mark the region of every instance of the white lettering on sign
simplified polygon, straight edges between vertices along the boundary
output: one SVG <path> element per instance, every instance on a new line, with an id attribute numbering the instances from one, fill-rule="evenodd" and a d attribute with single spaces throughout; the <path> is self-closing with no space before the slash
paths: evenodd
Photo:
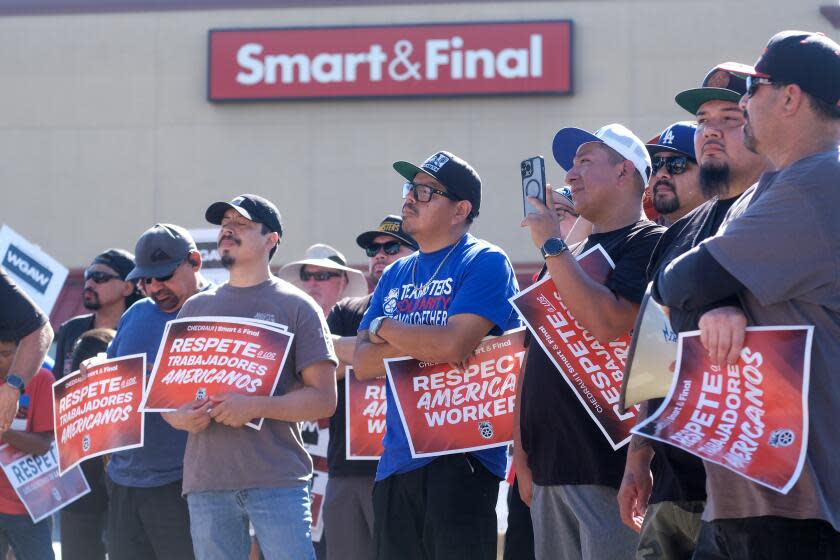
<path id="1" fill-rule="evenodd" d="M 416 49 L 411 41 L 404 39 L 395 42 L 393 56 L 389 57 L 380 44 L 373 44 L 364 52 L 324 52 L 311 56 L 300 53 L 264 53 L 264 47 L 260 43 L 250 42 L 240 46 L 235 57 L 240 70 L 236 76 L 237 83 L 247 86 L 260 84 L 331 83 L 355 82 L 365 73 L 369 82 L 381 82 L 385 73 L 393 81 L 420 80 L 434 81 L 444 77 L 455 80 L 540 78 L 543 74 L 543 38 L 541 34 L 530 34 L 528 48 L 506 48 L 496 51 L 489 48 L 470 48 L 460 36 L 426 40 L 421 49 Z M 415 51 L 424 53 L 423 61 L 414 61 L 411 57 Z"/>

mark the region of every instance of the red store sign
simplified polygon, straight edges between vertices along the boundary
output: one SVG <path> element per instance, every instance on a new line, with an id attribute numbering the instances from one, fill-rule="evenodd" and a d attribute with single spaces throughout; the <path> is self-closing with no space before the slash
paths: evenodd
<path id="1" fill-rule="evenodd" d="M 214 101 L 358 97 L 445 96 L 516 94 L 571 94 L 571 20 L 558 21 L 451 24 L 429 24 L 402 26 L 213 30 L 209 32 L 208 99 Z"/>

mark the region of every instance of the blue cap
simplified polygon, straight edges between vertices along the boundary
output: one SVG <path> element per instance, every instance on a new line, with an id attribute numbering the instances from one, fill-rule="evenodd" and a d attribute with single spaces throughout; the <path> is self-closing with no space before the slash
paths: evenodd
<path id="1" fill-rule="evenodd" d="M 652 158 L 655 153 L 665 151 L 675 153 L 689 157 L 696 161 L 694 142 L 694 136 L 697 129 L 697 122 L 689 121 L 682 121 L 673 124 L 666 128 L 653 143 L 645 144 L 648 151 Z"/>

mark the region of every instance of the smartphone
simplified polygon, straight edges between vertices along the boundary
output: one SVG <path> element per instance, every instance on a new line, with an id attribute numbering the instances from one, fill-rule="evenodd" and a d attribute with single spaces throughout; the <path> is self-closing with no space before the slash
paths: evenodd
<path id="1" fill-rule="evenodd" d="M 541 156 L 534 156 L 521 162 L 522 191 L 524 215 L 526 216 L 537 211 L 528 201 L 528 197 L 534 197 L 540 200 L 544 204 L 546 203 L 545 192 L 546 184 L 544 158 Z"/>

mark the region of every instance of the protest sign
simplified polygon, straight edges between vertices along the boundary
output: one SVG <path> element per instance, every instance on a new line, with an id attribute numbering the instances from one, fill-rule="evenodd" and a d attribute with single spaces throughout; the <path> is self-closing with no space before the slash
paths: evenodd
<path id="1" fill-rule="evenodd" d="M 329 442 L 329 419 L 325 418 L 314 421 L 305 421 L 300 423 L 301 429 L 301 435 L 304 447 L 311 456 L 325 458 L 327 457 Z"/>
<path id="2" fill-rule="evenodd" d="M 6 225 L 0 227 L 0 265 L 23 291 L 32 299 L 45 314 L 49 315 L 59 295 L 68 274 L 68 269 L 36 245 L 30 242 Z"/>
<path id="3" fill-rule="evenodd" d="M 517 380 L 524 357 L 524 328 L 519 328 L 496 337 L 485 337 L 462 368 L 451 364 L 423 362 L 410 357 L 386 359 L 385 364 L 389 384 L 414 458 L 435 456 L 472 451 L 505 445 L 513 440 L 513 417 Z"/>
<path id="4" fill-rule="evenodd" d="M 196 229 L 190 229 L 189 232 L 193 238 L 201 257 L 201 273 L 208 280 L 218 285 L 228 282 L 229 278 L 229 272 L 222 264 L 221 257 L 218 250 L 218 242 L 219 228 L 200 228 Z"/>
<path id="5" fill-rule="evenodd" d="M 85 376 L 78 371 L 55 382 L 52 387 L 55 437 L 59 459 L 59 471 L 61 475 L 85 459 L 116 451 L 135 448 L 143 446 L 144 416 L 140 410 L 146 371 L 145 354 L 137 354 L 104 361 L 89 367 Z"/>
<path id="6" fill-rule="evenodd" d="M 805 458 L 808 436 L 808 393 L 813 326 L 808 326 L 748 327 L 738 364 L 720 366 L 710 363 L 709 355 L 701 343 L 698 330 L 679 334 L 677 372 L 665 401 L 658 410 L 634 429 L 634 433 L 676 446 L 705 460 L 722 466 L 761 485 L 786 494 L 799 478 Z"/>
<path id="7" fill-rule="evenodd" d="M 315 457 L 313 462 L 314 466 L 311 493 L 311 510 L 312 516 L 311 533 L 313 542 L 319 542 L 323 535 L 324 530 L 323 511 L 325 493 L 328 480 L 328 468 L 326 458 Z"/>
<path id="8" fill-rule="evenodd" d="M 619 404 L 620 391 L 630 338 L 629 333 L 604 345 L 579 323 L 575 319 L 556 291 L 553 281 L 547 274 L 543 279 L 511 298 L 511 302 L 540 346 L 545 352 L 612 447 L 617 450 L 629 441 L 631 428 L 636 424 L 638 406 L 624 412 Z M 578 257 L 579 264 L 592 279 L 603 285 L 615 265 L 601 245 L 596 245 Z"/>
<path id="9" fill-rule="evenodd" d="M 210 398 L 227 393 L 235 393 L 250 396 L 271 396 L 275 390 L 294 335 L 281 328 L 268 323 L 235 317 L 195 317 L 174 320 L 167 323 L 142 406 L 142 411 L 170 411 L 196 399 Z M 257 429 L 261 426 L 263 418 L 247 424 Z"/>
<path id="10" fill-rule="evenodd" d="M 35 455 L 27 454 L 9 445 L 0 446 L 0 466 L 35 524 L 90 492 L 90 487 L 80 468 L 76 466 L 63 475 L 58 474 L 58 457 L 55 442 L 52 442 L 49 450 L 44 455 Z"/>
<path id="11" fill-rule="evenodd" d="M 651 285 L 649 284 L 641 304 L 630 345 L 624 377 L 621 388 L 620 409 L 624 410 L 636 404 L 652 399 L 664 397 L 670 388 L 674 375 L 677 351 L 677 333 L 672 329 L 669 318 L 662 307 L 653 300 L 650 295 Z"/>
<path id="12" fill-rule="evenodd" d="M 383 450 L 382 440 L 385 432 L 387 407 L 385 379 L 381 378 L 366 380 L 357 379 L 351 366 L 346 366 L 345 380 L 346 448 L 346 460 L 377 460 L 381 457 Z"/>

